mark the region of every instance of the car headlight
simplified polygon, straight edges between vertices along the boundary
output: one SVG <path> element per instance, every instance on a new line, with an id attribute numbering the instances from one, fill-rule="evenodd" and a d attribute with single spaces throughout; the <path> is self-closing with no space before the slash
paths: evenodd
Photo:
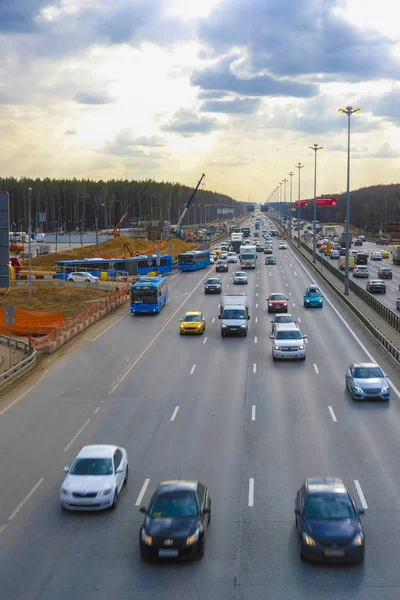
<path id="1" fill-rule="evenodd" d="M 357 546 L 362 546 L 364 541 L 363 539 L 363 535 L 360 531 L 360 533 L 356 535 L 354 539 L 352 541 L 352 545 Z"/>
<path id="2" fill-rule="evenodd" d="M 386 385 L 382 387 L 381 392 L 384 393 L 388 392 L 389 391 L 389 387 L 390 386 Z"/>
<path id="3" fill-rule="evenodd" d="M 61 488 L 61 492 L 67 496 L 71 496 L 73 494 L 70 491 L 64 488 Z"/>
<path id="4" fill-rule="evenodd" d="M 197 529 L 195 533 L 187 538 L 186 543 L 187 547 L 188 546 L 192 545 L 198 541 L 199 535 L 199 529 Z"/>
<path id="5" fill-rule="evenodd" d="M 112 490 L 110 487 L 109 489 L 107 489 L 100 491 L 98 495 L 101 496 L 103 496 L 111 494 Z"/>
<path id="6" fill-rule="evenodd" d="M 276 345 L 274 346 L 274 350 L 275 350 L 279 351 L 280 349 L 280 347 Z"/>
<path id="7" fill-rule="evenodd" d="M 246 328 L 246 324 L 244 324 L 239 327 L 243 328 Z"/>
<path id="8" fill-rule="evenodd" d="M 199 323 L 197 326 L 198 329 L 202 327 L 203 325 L 203 323 Z"/>
<path id="9" fill-rule="evenodd" d="M 223 324 L 222 323 L 222 328 L 227 328 L 227 325 Z"/>
<path id="10" fill-rule="evenodd" d="M 299 348 L 300 350 L 304 350 L 305 348 L 305 346 L 304 345 L 300 345 Z"/>
<path id="11" fill-rule="evenodd" d="M 150 546 L 152 545 L 152 536 L 148 535 L 144 528 L 142 528 L 141 535 L 142 542 L 147 545 Z"/>
<path id="12" fill-rule="evenodd" d="M 303 539 L 304 543 L 308 546 L 316 546 L 316 543 L 314 539 L 306 533 L 303 533 Z"/>
<path id="13" fill-rule="evenodd" d="M 354 385 L 354 390 L 359 393 L 363 393 L 363 391 L 358 385 Z"/>
<path id="14" fill-rule="evenodd" d="M 309 299 L 305 298 L 305 302 L 308 303 L 309 303 Z"/>

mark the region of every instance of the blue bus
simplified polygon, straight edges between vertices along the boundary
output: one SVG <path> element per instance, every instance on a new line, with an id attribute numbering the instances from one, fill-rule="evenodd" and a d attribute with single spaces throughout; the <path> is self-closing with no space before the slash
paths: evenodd
<path id="1" fill-rule="evenodd" d="M 149 258 L 145 255 L 129 258 L 112 258 L 108 259 L 100 258 L 87 258 L 79 260 L 65 260 L 56 262 L 56 278 L 67 280 L 70 274 L 79 271 L 89 272 L 91 275 L 100 276 L 100 272 L 107 272 L 109 277 L 133 275 L 145 275 L 157 269 L 159 273 L 168 273 L 172 271 L 173 267 L 172 262 L 173 262 L 172 255 L 168 254 L 159 256 L 159 265 L 157 265 L 157 256 L 152 254 L 151 265 L 149 265 Z"/>
<path id="2" fill-rule="evenodd" d="M 195 251 L 183 253 L 178 255 L 178 270 L 185 271 L 192 271 L 204 268 L 207 266 L 210 266 L 211 262 L 210 252 L 208 249 L 203 251 Z"/>
<path id="3" fill-rule="evenodd" d="M 131 286 L 131 297 L 130 312 L 135 314 L 150 313 L 159 313 L 164 305 L 165 306 L 168 296 L 168 291 L 167 278 L 161 275 L 154 277 L 143 277 Z"/>

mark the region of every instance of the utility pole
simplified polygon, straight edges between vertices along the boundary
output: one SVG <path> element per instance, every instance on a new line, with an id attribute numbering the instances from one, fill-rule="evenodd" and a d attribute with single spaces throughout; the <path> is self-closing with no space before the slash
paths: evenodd
<path id="1" fill-rule="evenodd" d="M 28 238 L 29 236 L 28 245 L 28 302 L 30 306 L 32 303 L 32 267 L 31 244 L 31 238 L 32 234 L 31 221 L 31 195 L 32 189 L 30 186 L 28 189 Z"/>

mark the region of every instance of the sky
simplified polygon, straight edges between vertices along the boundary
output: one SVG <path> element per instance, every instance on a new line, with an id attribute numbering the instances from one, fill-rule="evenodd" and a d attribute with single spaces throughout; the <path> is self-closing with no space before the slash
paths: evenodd
<path id="1" fill-rule="evenodd" d="M 179 182 L 194 187 L 204 171 L 205 187 L 243 201 L 266 202 L 283 179 L 292 180 L 292 198 L 298 199 L 298 163 L 305 165 L 301 170 L 301 198 L 312 198 L 314 182 L 314 152 L 309 147 L 317 144 L 323 148 L 317 152 L 317 195 L 342 192 L 346 187 L 348 117 L 336 111 L 349 106 L 362 109 L 351 117 L 351 189 L 398 182 L 400 163 L 400 35 L 391 0 L 315 0 L 0 0 L 0 176 L 56 177 L 105 179 L 149 179 Z M 286 188 L 286 199 L 290 200 L 290 183 L 280 189 Z"/>

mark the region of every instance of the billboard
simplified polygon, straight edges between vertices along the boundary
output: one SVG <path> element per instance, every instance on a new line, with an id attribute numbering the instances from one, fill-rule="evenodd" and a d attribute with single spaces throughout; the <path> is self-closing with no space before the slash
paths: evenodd
<path id="1" fill-rule="evenodd" d="M 0 192 L 0 288 L 8 288 L 10 284 L 9 263 L 9 194 L 6 192 Z"/>
<path id="2" fill-rule="evenodd" d="M 336 198 L 317 198 L 316 201 L 316 206 L 336 206 Z"/>

